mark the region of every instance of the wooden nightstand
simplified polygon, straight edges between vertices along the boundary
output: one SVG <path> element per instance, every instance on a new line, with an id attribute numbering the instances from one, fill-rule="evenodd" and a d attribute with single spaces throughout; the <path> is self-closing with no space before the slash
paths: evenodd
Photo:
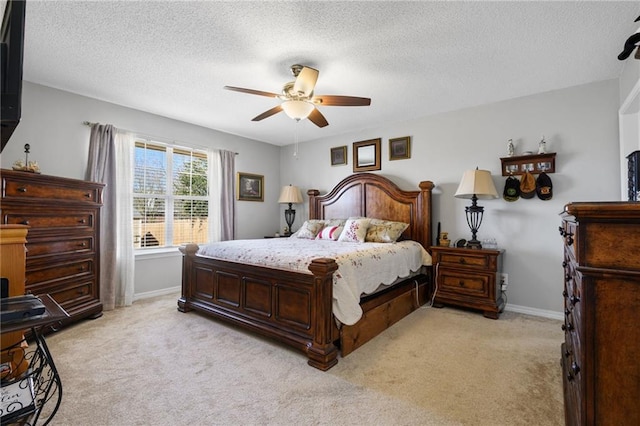
<path id="1" fill-rule="evenodd" d="M 434 302 L 434 307 L 441 307 L 446 304 L 466 307 L 483 311 L 485 317 L 497 320 L 505 305 L 500 287 L 500 280 L 503 250 L 485 249 L 472 249 L 431 246 L 434 266 L 436 292 Z"/>

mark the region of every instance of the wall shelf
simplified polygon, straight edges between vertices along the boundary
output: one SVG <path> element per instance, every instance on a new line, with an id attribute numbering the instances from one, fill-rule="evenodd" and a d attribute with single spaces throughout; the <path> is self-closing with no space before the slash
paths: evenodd
<path id="1" fill-rule="evenodd" d="M 533 174 L 538 174 L 542 172 L 549 173 L 555 173 L 555 161 L 556 153 L 546 153 L 544 154 L 536 154 L 516 156 L 504 157 L 500 158 L 502 166 L 502 176 L 518 175 L 522 175 L 527 171 Z"/>

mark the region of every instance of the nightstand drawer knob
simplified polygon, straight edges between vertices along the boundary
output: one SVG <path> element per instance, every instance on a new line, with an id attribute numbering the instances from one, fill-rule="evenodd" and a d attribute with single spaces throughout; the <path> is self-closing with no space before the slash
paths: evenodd
<path id="1" fill-rule="evenodd" d="M 17 191 L 22 193 L 26 193 L 27 192 L 27 188 L 25 187 L 21 187 L 17 188 Z"/>

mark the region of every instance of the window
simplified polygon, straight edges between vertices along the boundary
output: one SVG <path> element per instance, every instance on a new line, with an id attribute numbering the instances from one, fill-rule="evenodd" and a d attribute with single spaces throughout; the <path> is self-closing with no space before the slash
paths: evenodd
<path id="1" fill-rule="evenodd" d="M 153 141 L 139 141 L 135 142 L 135 157 L 133 187 L 134 248 L 172 247 L 191 242 L 202 243 L 208 241 L 208 196 L 209 190 L 207 153 L 183 147 L 177 147 Z"/>

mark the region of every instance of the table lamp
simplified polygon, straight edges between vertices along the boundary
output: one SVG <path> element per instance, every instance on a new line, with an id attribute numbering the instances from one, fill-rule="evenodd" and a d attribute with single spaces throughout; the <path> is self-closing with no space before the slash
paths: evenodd
<path id="1" fill-rule="evenodd" d="M 287 236 L 291 235 L 291 228 L 293 223 L 295 219 L 295 211 L 292 207 L 292 204 L 298 204 L 303 202 L 302 196 L 300 190 L 297 186 L 288 185 L 282 188 L 278 202 L 281 203 L 288 204 L 288 209 L 285 210 L 285 222 L 287 223 L 288 231 L 284 234 Z"/>
<path id="2" fill-rule="evenodd" d="M 467 222 L 472 232 L 472 239 L 467 242 L 467 247 L 478 249 L 482 248 L 480 241 L 477 238 L 477 232 L 482 222 L 484 209 L 483 207 L 477 205 L 477 199 L 492 199 L 499 198 L 494 184 L 490 172 L 486 170 L 476 170 L 467 170 L 464 174 L 455 195 L 456 198 L 471 199 L 473 204 L 465 208 Z"/>

